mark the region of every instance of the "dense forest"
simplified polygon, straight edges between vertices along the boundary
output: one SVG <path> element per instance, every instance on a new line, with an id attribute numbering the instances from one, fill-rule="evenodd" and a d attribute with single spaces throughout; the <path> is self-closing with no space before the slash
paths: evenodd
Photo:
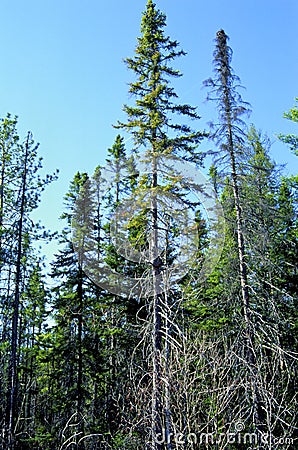
<path id="1" fill-rule="evenodd" d="M 42 161 L 31 131 L 23 138 L 19 136 L 17 118 L 9 114 L 0 121 L 1 170 L 0 175 L 0 448 L 9 450 L 120 449 L 124 450 L 227 449 L 297 449 L 297 360 L 298 356 L 297 279 L 298 242 L 297 203 L 298 176 L 285 176 L 270 156 L 270 142 L 265 133 L 249 123 L 250 105 L 241 97 L 241 83 L 232 66 L 232 53 L 225 30 L 218 30 L 214 42 L 213 73 L 204 83 L 207 97 L 217 112 L 217 121 L 207 130 L 198 130 L 199 116 L 197 108 L 180 102 L 173 83 L 181 75 L 174 62 L 185 54 L 178 43 L 166 35 L 166 16 L 149 0 L 141 20 L 141 29 L 134 55 L 125 60 L 132 78 L 129 88 L 131 103 L 124 106 L 126 120 L 115 124 L 115 140 L 107 150 L 105 166 L 97 166 L 92 174 L 77 171 L 65 195 L 64 226 L 62 233 L 46 230 L 31 218 L 42 200 L 42 191 L 57 178 L 58 172 L 41 178 Z M 57 239 L 59 247 L 49 270 L 45 270 L 43 250 L 39 251 L 37 243 Z M 298 134 L 278 136 L 298 157 Z M 290 106 L 284 117 L 293 122 L 293 133 L 298 122 L 298 105 Z M 200 169 L 207 166 L 210 175 L 204 176 Z"/>

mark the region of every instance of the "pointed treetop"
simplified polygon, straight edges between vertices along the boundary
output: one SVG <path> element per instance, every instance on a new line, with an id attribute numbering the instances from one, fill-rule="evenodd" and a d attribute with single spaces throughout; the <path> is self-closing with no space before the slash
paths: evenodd
<path id="1" fill-rule="evenodd" d="M 220 29 L 216 34 L 213 67 L 214 77 L 209 79 L 204 82 L 204 86 L 211 88 L 208 95 L 207 99 L 216 101 L 218 106 L 218 110 L 220 122 L 234 127 L 235 131 L 237 131 L 237 137 L 244 136 L 244 131 L 246 127 L 245 123 L 241 118 L 244 114 L 249 116 L 250 110 L 250 106 L 248 102 L 243 101 L 239 90 L 241 87 L 241 79 L 235 74 L 231 64 L 233 52 L 227 43 L 229 39 L 224 30 Z M 219 133 L 215 132 L 213 136 L 219 137 Z"/>
<path id="2" fill-rule="evenodd" d="M 70 183 L 69 191 L 65 195 L 64 199 L 67 203 L 69 201 L 71 202 L 76 198 L 81 189 L 87 181 L 89 178 L 87 173 L 85 172 L 80 172 L 78 171 L 74 176 L 73 180 Z"/>
<path id="3" fill-rule="evenodd" d="M 85 172 L 80 172 L 78 171 L 75 175 L 73 181 L 71 182 L 71 186 L 78 187 L 80 188 L 81 187 L 84 185 L 88 178 L 88 174 Z"/>
<path id="4" fill-rule="evenodd" d="M 158 50 L 160 44 L 164 44 L 169 39 L 164 36 L 163 31 L 166 25 L 166 15 L 156 8 L 156 4 L 152 0 L 148 0 L 147 4 L 146 9 L 143 13 L 141 23 L 141 30 L 142 36 L 138 39 L 139 43 L 143 48 L 143 50 L 147 49 L 147 50 L 155 52 Z"/>
<path id="5" fill-rule="evenodd" d="M 141 34 L 138 38 L 134 57 L 125 59 L 127 65 L 135 74 L 136 80 L 131 83 L 129 91 L 136 99 L 134 106 L 124 105 L 124 109 L 128 117 L 127 123 L 119 122 L 115 128 L 123 128 L 134 136 L 135 150 L 142 146 L 152 152 L 163 153 L 170 149 L 174 153 L 193 155 L 197 145 L 206 134 L 194 131 L 187 125 L 181 124 L 176 122 L 177 115 L 185 116 L 189 119 L 199 119 L 196 108 L 186 104 L 177 104 L 178 96 L 171 84 L 170 80 L 181 76 L 180 71 L 170 66 L 173 60 L 185 54 L 176 40 L 172 40 L 165 34 L 166 20 L 166 15 L 160 11 L 152 0 L 148 0 L 146 8 L 142 16 L 141 27 Z"/>
<path id="6" fill-rule="evenodd" d="M 220 29 L 217 33 L 216 35 L 218 40 L 219 39 L 222 40 L 226 42 L 229 38 L 223 29 Z"/>
<path id="7" fill-rule="evenodd" d="M 145 10 L 144 16 L 147 12 L 148 13 L 156 12 L 156 5 L 152 0 L 148 0 L 147 3 L 146 8 L 146 12 Z"/>
<path id="8" fill-rule="evenodd" d="M 108 152 L 109 156 L 113 156 L 116 160 L 118 159 L 125 158 L 126 154 L 124 142 L 124 138 L 119 134 L 118 134 L 112 147 L 113 148 L 108 149 Z"/>

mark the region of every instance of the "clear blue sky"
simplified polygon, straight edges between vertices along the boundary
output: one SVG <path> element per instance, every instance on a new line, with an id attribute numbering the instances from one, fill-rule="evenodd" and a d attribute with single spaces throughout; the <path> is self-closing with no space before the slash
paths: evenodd
<path id="1" fill-rule="evenodd" d="M 60 168 L 59 180 L 49 187 L 37 215 L 48 228 L 57 228 L 57 218 L 61 214 L 63 197 L 75 172 L 79 170 L 92 173 L 96 165 L 104 163 L 107 148 L 111 146 L 117 133 L 112 126 L 119 118 L 123 118 L 122 105 L 128 101 L 128 84 L 132 78 L 122 59 L 133 54 L 140 27 L 141 14 L 145 7 L 146 0 L 108 0 L 1 0 L 0 37 L 1 41 L 0 100 L 0 117 L 9 112 L 19 116 L 19 130 L 24 136 L 27 130 L 31 130 L 36 140 L 41 143 L 40 150 L 46 172 Z M 279 132 L 298 132 L 294 124 L 282 118 L 283 112 L 291 108 L 298 93 L 298 35 L 297 31 L 298 9 L 298 0 L 208 0 L 156 0 L 157 6 L 167 14 L 168 33 L 173 39 L 177 39 L 188 54 L 176 64 L 185 75 L 176 85 L 182 101 L 196 105 L 202 118 L 199 125 L 202 130 L 215 113 L 204 102 L 206 92 L 202 88 L 202 82 L 212 74 L 212 56 L 216 31 L 222 27 L 230 37 L 230 45 L 234 51 L 233 66 L 247 90 L 243 92 L 243 98 L 251 103 L 253 111 L 250 121 L 273 138 L 272 156 L 279 163 L 288 163 L 287 173 L 297 173 L 298 159 L 291 155 L 286 146 L 276 141 L 275 134 Z"/>

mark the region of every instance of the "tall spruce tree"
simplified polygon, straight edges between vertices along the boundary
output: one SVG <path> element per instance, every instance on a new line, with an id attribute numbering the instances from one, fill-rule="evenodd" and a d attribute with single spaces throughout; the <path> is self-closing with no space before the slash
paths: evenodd
<path id="1" fill-rule="evenodd" d="M 241 119 L 244 113 L 248 112 L 247 104 L 244 103 L 237 89 L 239 78 L 234 74 L 231 66 L 232 52 L 231 48 L 227 45 L 228 37 L 223 30 L 218 30 L 216 37 L 216 42 L 214 54 L 214 70 L 215 74 L 214 78 L 206 81 L 205 85 L 212 88 L 209 99 L 215 100 L 217 104 L 219 120 L 212 135 L 213 139 L 220 145 L 222 157 L 228 160 L 229 170 L 234 200 L 234 204 L 236 216 L 238 249 L 239 267 L 239 278 L 241 287 L 242 305 L 244 318 L 246 323 L 247 333 L 247 348 L 249 348 L 251 339 L 249 327 L 249 293 L 247 275 L 247 267 L 244 237 L 244 230 L 242 210 L 242 206 L 240 200 L 239 186 L 240 182 L 239 164 L 242 160 L 243 151 L 243 147 L 245 140 L 245 133 L 243 129 L 244 123 Z M 249 355 L 252 360 L 254 355 Z"/>
<path id="2" fill-rule="evenodd" d="M 215 76 L 206 81 L 205 85 L 210 88 L 210 94 L 207 99 L 216 101 L 219 121 L 214 127 L 212 137 L 219 146 L 221 159 L 227 161 L 229 177 L 232 191 L 234 205 L 239 266 L 238 275 L 239 280 L 242 305 L 242 310 L 245 326 L 245 356 L 250 367 L 252 377 L 255 364 L 253 348 L 254 346 L 251 325 L 250 310 L 250 300 L 248 276 L 247 253 L 244 232 L 243 206 L 241 201 L 240 190 L 241 164 L 243 164 L 245 157 L 245 153 L 244 149 L 246 136 L 245 131 L 245 124 L 241 118 L 243 114 L 248 112 L 248 105 L 244 103 L 237 89 L 240 80 L 234 73 L 231 65 L 232 55 L 232 51 L 227 42 L 229 38 L 223 30 L 219 30 L 216 35 L 214 57 L 214 70 Z M 257 400 L 254 408 L 256 416 L 258 415 L 259 406 Z"/>
<path id="3" fill-rule="evenodd" d="M 182 76 L 180 72 L 172 68 L 170 64 L 178 57 L 185 55 L 184 51 L 179 48 L 179 44 L 165 35 L 166 19 L 165 15 L 159 11 L 152 0 L 148 0 L 141 22 L 141 32 L 135 52 L 135 56 L 126 60 L 128 67 L 134 74 L 136 78 L 130 85 L 130 94 L 136 99 L 133 106 L 125 105 L 124 110 L 127 115 L 127 122 L 117 124 L 133 136 L 136 150 L 143 149 L 150 174 L 144 185 L 152 191 L 150 204 L 148 207 L 150 220 L 149 224 L 150 232 L 149 248 L 153 290 L 150 302 L 152 335 L 151 408 L 151 449 L 160 450 L 164 448 L 172 449 L 169 437 L 171 432 L 170 413 L 167 409 L 168 400 L 163 398 L 168 396 L 163 392 L 163 377 L 166 376 L 164 366 L 164 349 L 163 338 L 167 319 L 163 317 L 162 304 L 165 304 L 161 290 L 163 265 L 163 261 L 159 253 L 161 227 L 159 205 L 155 194 L 162 183 L 162 178 L 159 167 L 159 163 L 163 156 L 174 155 L 187 161 L 198 163 L 203 159 L 196 151 L 197 146 L 202 140 L 204 133 L 193 131 L 189 125 L 176 123 L 175 118 L 180 115 L 188 119 L 198 119 L 196 109 L 188 105 L 177 103 L 177 95 L 169 80 Z M 164 428 L 168 444 L 162 444 L 158 439 L 162 434 Z M 172 178 L 167 187 L 169 191 L 176 191 Z"/>
<path id="4" fill-rule="evenodd" d="M 222 389 L 222 395 L 215 395 L 217 406 L 216 420 L 220 420 L 217 412 L 222 411 L 224 417 L 242 420 L 247 430 L 256 433 L 256 445 L 262 445 L 264 434 L 268 433 L 272 436 L 280 436 L 291 435 L 293 423 L 287 407 L 290 401 L 292 389 L 289 374 L 284 374 L 282 368 L 285 364 L 293 368 L 294 364 L 293 354 L 284 354 L 280 338 L 285 332 L 283 325 L 288 302 L 278 295 L 270 281 L 276 276 L 276 267 L 272 253 L 276 231 L 275 212 L 278 207 L 278 172 L 269 157 L 268 152 L 259 133 L 253 127 L 249 132 L 242 117 L 248 110 L 248 105 L 242 101 L 238 91 L 239 79 L 234 73 L 231 66 L 232 51 L 227 44 L 228 37 L 222 29 L 216 34 L 216 46 L 214 54 L 214 78 L 207 80 L 206 85 L 211 88 L 209 98 L 217 103 L 219 122 L 212 127 L 212 137 L 220 150 L 215 152 L 216 181 L 222 181 L 224 186 L 221 199 L 226 215 L 226 246 L 230 245 L 230 255 L 225 261 L 222 282 L 224 288 L 221 294 L 229 303 L 227 330 L 218 342 L 222 347 L 222 351 L 216 353 L 216 359 L 220 364 L 214 361 L 218 392 Z M 283 399 L 279 397 L 279 389 L 274 381 L 277 371 L 284 387 Z M 233 392 L 228 395 L 226 389 L 233 384 Z M 244 421 L 244 411 L 249 409 L 250 413 Z M 282 426 L 284 421 L 288 423 L 287 427 Z M 280 405 L 277 410 L 275 404 Z M 236 371 L 231 367 L 237 367 Z"/>

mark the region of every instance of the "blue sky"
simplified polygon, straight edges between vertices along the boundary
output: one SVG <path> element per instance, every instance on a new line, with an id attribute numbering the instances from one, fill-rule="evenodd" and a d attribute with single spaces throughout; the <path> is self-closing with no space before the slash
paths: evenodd
<path id="1" fill-rule="evenodd" d="M 129 101 L 128 84 L 132 78 L 122 59 L 133 54 L 140 27 L 141 14 L 145 7 L 146 0 L 112 0 L 105 2 L 98 0 L 1 0 L 0 37 L 1 46 L 0 97 L 0 116 L 4 117 L 8 111 L 19 116 L 19 131 L 24 136 L 27 130 L 32 131 L 36 141 L 40 142 L 40 153 L 44 160 L 45 171 L 50 172 L 58 168 L 60 172 L 59 180 L 49 187 L 44 195 L 43 204 L 36 215 L 48 227 L 55 229 L 58 225 L 57 218 L 61 214 L 63 197 L 75 172 L 79 170 L 92 173 L 96 165 L 104 163 L 107 148 L 112 145 L 117 132 L 112 126 L 119 119 L 123 119 L 122 104 Z M 198 124 L 199 129 L 204 129 L 208 121 L 215 117 L 214 106 L 204 104 L 206 93 L 201 83 L 212 74 L 212 56 L 216 31 L 222 27 L 230 37 L 230 45 L 234 51 L 233 66 L 246 89 L 242 94 L 243 98 L 251 103 L 253 111 L 249 121 L 253 123 L 274 141 L 271 152 L 274 159 L 279 163 L 288 163 L 287 173 L 297 173 L 298 159 L 291 155 L 284 145 L 276 141 L 275 134 L 279 132 L 298 132 L 293 123 L 282 118 L 283 112 L 294 106 L 294 99 L 298 94 L 298 35 L 297 30 L 298 0 L 224 0 L 201 1 L 197 0 L 156 0 L 157 6 L 167 14 L 167 33 L 179 42 L 188 55 L 176 63 L 185 75 L 175 85 L 182 102 L 197 106 L 202 119 Z"/>

